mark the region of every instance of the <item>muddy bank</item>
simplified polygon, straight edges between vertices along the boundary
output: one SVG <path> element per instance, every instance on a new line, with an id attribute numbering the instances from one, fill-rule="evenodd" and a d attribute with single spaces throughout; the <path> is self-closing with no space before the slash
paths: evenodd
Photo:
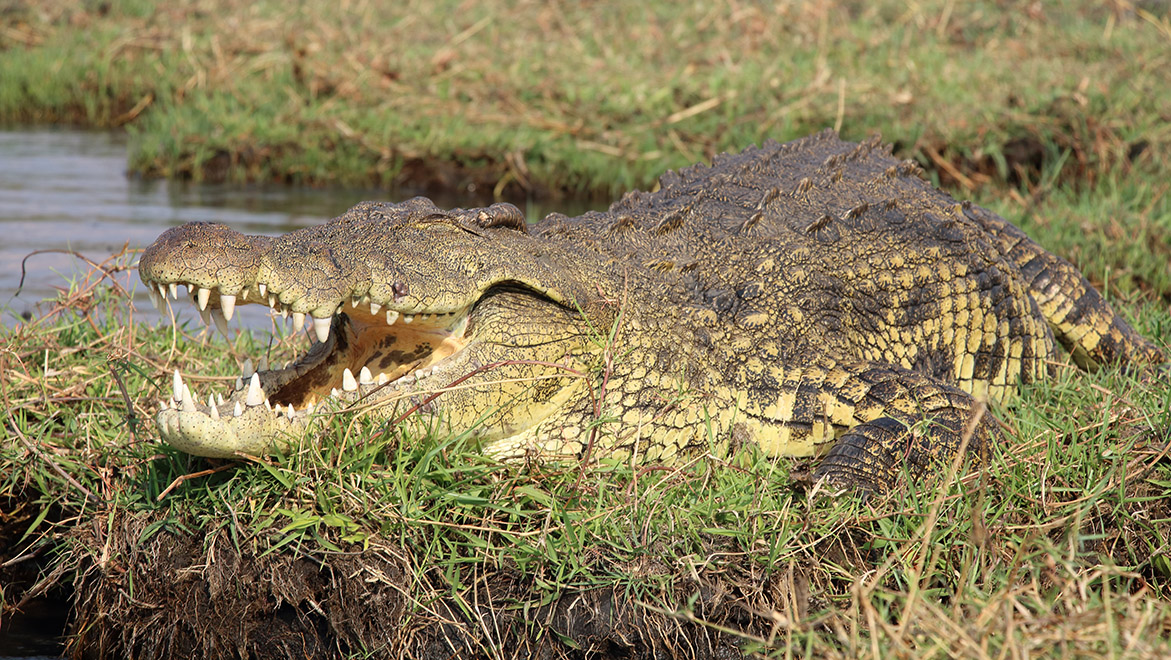
<path id="1" fill-rule="evenodd" d="M 260 553 L 255 541 L 223 529 L 208 532 L 175 520 L 149 535 L 166 517 L 159 512 L 115 512 L 109 521 L 77 529 L 72 544 L 92 549 L 76 569 L 74 623 L 70 651 L 75 657 L 177 658 L 182 657 L 333 658 L 369 653 L 382 657 L 445 658 L 457 657 L 536 658 L 739 658 L 746 638 L 767 639 L 780 619 L 795 618 L 807 609 L 808 591 L 803 573 L 777 571 L 761 580 L 669 580 L 663 595 L 687 608 L 685 613 L 668 614 L 642 601 L 645 594 L 613 588 L 562 591 L 556 599 L 543 599 L 531 576 L 510 566 L 475 565 L 463 585 L 456 588 L 442 573 L 426 568 L 427 558 L 407 547 L 377 542 L 350 552 Z M 745 578 L 756 572 L 745 565 Z"/>

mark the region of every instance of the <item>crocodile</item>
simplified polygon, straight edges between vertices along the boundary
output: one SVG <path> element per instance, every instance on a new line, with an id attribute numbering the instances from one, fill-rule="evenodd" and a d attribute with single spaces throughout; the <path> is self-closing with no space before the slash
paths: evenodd
<path id="1" fill-rule="evenodd" d="M 1024 385 L 1050 377 L 1063 351 L 1080 367 L 1162 364 L 1161 350 L 1133 330 L 1071 264 L 1045 250 L 1002 217 L 931 187 L 914 161 L 896 159 L 878 137 L 850 144 L 829 131 L 784 144 L 770 142 L 662 176 L 655 192 L 629 192 L 607 209 L 572 218 L 556 213 L 529 227 L 518 208 L 502 202 L 478 209 L 443 210 L 421 196 L 398 204 L 362 202 L 330 222 L 275 237 L 244 235 L 218 223 L 191 223 L 165 231 L 142 255 L 138 269 L 156 305 L 177 297 L 182 284 L 203 315 L 222 327 L 240 304 L 264 303 L 310 335 L 309 351 L 286 367 L 255 370 L 249 360 L 230 394 L 202 401 L 175 370 L 172 396 L 161 404 L 156 420 L 163 440 L 183 451 L 212 458 L 273 452 L 307 436 L 326 415 L 353 409 L 389 421 L 413 413 L 477 437 L 484 452 L 503 460 L 562 460 L 609 456 L 631 461 L 675 461 L 701 453 L 727 454 L 751 442 L 768 455 L 822 457 L 813 477 L 832 486 L 879 492 L 951 460 L 981 461 L 1004 437 L 986 403 L 1010 400 Z"/>

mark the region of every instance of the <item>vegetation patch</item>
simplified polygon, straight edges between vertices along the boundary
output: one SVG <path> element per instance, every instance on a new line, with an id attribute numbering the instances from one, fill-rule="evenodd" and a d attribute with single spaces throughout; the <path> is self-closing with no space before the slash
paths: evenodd
<path id="1" fill-rule="evenodd" d="M 171 5 L 129 0 L 94 3 L 14 0 L 0 14 L 0 122 L 68 122 L 94 126 L 124 126 L 132 133 L 130 170 L 147 175 L 217 181 L 270 181 L 472 191 L 480 197 L 594 193 L 607 196 L 652 185 L 657 174 L 771 138 L 784 142 L 833 126 L 854 142 L 879 132 L 942 179 L 967 187 L 987 181 L 1034 182 L 1041 170 L 1068 158 L 1065 176 L 1091 180 L 1120 163 L 1166 157 L 1171 140 L 1165 90 L 1171 88 L 1171 31 L 1163 3 L 1097 3 L 905 2 L 748 4 L 652 2 L 601 8 L 589 4 L 420 2 L 325 5 L 209 0 Z"/>
<path id="2" fill-rule="evenodd" d="M 700 455 L 675 465 L 584 464 L 508 466 L 487 461 L 465 436 L 410 420 L 393 428 L 342 415 L 286 455 L 219 462 L 185 456 L 157 443 L 151 415 L 172 364 L 183 364 L 192 379 L 234 379 L 237 358 L 266 351 L 277 361 L 298 341 L 241 332 L 229 344 L 195 327 L 149 327 L 135 321 L 128 296 L 116 279 L 129 268 L 129 255 L 120 255 L 49 303 L 38 318 L 6 328 L 1 393 L 5 411 L 0 492 L 9 513 L 0 565 L 4 618 L 46 592 L 71 598 L 69 652 L 84 656 L 433 657 L 916 657 L 968 656 L 1152 657 L 1171 652 L 1171 466 L 1168 457 L 1171 391 L 1145 374 L 1060 368 L 1056 380 L 1029 387 L 1019 402 L 997 414 L 1009 423 L 1007 444 L 959 479 L 912 483 L 884 500 L 814 496 L 802 484 L 805 463 L 765 458 L 749 448 L 734 457 Z M 1166 341 L 1171 320 L 1166 308 L 1132 307 L 1139 331 Z"/>

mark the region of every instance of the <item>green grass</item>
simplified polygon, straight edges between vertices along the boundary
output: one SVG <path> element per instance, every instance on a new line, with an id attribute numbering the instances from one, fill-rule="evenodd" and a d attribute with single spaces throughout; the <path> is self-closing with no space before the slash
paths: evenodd
<path id="1" fill-rule="evenodd" d="M 229 345 L 191 328 L 151 327 L 130 321 L 126 296 L 93 276 L 75 284 L 38 319 L 5 327 L 0 396 L 6 410 L 0 448 L 0 501 L 16 503 L 5 515 L 4 562 L 33 553 L 40 579 L 77 594 L 78 648 L 114 647 L 146 658 L 173 654 L 186 626 L 197 631 L 205 653 L 220 654 L 237 647 L 240 621 L 280 630 L 282 599 L 338 635 L 341 655 L 378 656 L 434 649 L 442 632 L 475 651 L 495 657 L 525 657 L 541 648 L 612 650 L 628 642 L 681 657 L 707 657 L 723 645 L 766 657 L 1155 657 L 1171 649 L 1171 466 L 1166 459 L 1171 389 L 1113 369 L 1087 374 L 1067 367 L 997 414 L 1009 424 L 1008 441 L 982 470 L 964 471 L 962 480 L 920 483 L 882 501 L 810 498 L 793 474 L 794 463 L 748 453 L 732 457 L 701 456 L 681 466 L 631 466 L 626 464 L 505 466 L 486 461 L 466 437 L 406 423 L 370 440 L 381 427 L 370 421 L 341 416 L 287 455 L 225 464 L 189 457 L 157 443 L 151 413 L 171 367 L 180 366 L 191 381 L 231 377 L 243 355 L 283 357 L 292 345 L 245 333 Z M 1171 316 L 1163 304 L 1132 307 L 1139 330 L 1166 343 Z M 29 579 L 0 591 L 3 605 L 18 603 Z M 150 618 L 160 605 L 175 619 Z M 106 263 L 114 271 L 127 267 L 124 257 Z"/>
<path id="2" fill-rule="evenodd" d="M 1087 2 L 1044 4 L 946 1 L 794 4 L 772 8 L 721 2 L 558 6 L 538 3 L 359 3 L 347 6 L 213 0 L 174 7 L 142 2 L 74 3 L 16 1 L 0 18 L 0 122 L 68 121 L 100 126 L 126 126 L 132 136 L 131 170 L 161 176 L 350 185 L 477 187 L 480 193 L 591 192 L 610 194 L 648 185 L 663 171 L 770 138 L 785 140 L 835 126 L 850 140 L 880 132 L 930 169 L 953 163 L 973 182 L 1036 174 L 1036 157 L 1051 161 L 1072 152 L 1071 175 L 1088 176 L 1138 155 L 1166 159 L 1171 138 L 1167 90 L 1171 88 L 1171 23 L 1159 9 Z"/>

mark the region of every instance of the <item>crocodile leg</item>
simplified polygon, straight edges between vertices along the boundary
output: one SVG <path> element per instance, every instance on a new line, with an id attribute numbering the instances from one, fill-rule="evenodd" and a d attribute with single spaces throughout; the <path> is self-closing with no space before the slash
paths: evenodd
<path id="1" fill-rule="evenodd" d="M 1042 248 L 1017 227 L 993 213 L 975 206 L 965 208 L 965 215 L 994 237 L 1009 259 L 1017 265 L 1028 287 L 1029 292 L 1052 329 L 1055 337 L 1070 354 L 1077 365 L 1087 370 L 1107 364 L 1156 364 L 1165 361 L 1158 348 L 1140 335 L 1114 310 L 1072 264 Z"/>
<path id="2" fill-rule="evenodd" d="M 781 406 L 749 407 L 746 411 L 753 420 L 758 441 L 767 452 L 782 454 L 820 453 L 830 442 L 834 443 L 813 476 L 835 487 L 883 492 L 890 489 L 905 474 L 920 476 L 930 467 L 947 466 L 964 444 L 965 434 L 969 434 L 966 453 L 977 460 L 999 436 L 996 420 L 970 394 L 919 372 L 883 364 L 866 362 L 825 367 L 813 366 L 792 369 L 777 394 Z"/>

